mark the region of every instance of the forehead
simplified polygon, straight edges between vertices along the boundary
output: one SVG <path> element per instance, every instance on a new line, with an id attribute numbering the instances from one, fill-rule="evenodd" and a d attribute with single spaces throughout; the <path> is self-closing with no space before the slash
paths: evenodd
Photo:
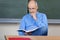
<path id="1" fill-rule="evenodd" d="M 36 8 L 36 6 L 35 5 L 32 5 L 28 6 L 28 8 Z"/>

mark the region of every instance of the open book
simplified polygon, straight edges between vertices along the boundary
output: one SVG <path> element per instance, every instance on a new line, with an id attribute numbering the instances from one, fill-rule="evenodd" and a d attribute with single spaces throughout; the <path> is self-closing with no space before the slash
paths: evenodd
<path id="1" fill-rule="evenodd" d="M 20 29 L 17 31 L 29 32 L 31 32 L 36 30 L 40 27 L 34 26 L 30 26 L 32 27 L 27 27 L 24 29 Z"/>

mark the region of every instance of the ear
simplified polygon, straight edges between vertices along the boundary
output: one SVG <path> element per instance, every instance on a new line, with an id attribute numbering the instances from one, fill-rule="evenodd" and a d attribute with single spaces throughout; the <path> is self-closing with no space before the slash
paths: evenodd
<path id="1" fill-rule="evenodd" d="M 38 5 L 37 8 L 38 10 Z"/>

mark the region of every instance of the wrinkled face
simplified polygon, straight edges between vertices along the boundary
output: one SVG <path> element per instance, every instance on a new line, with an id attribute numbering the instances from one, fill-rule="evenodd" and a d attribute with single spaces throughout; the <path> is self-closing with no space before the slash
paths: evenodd
<path id="1" fill-rule="evenodd" d="M 29 12 L 32 13 L 36 13 L 37 12 L 38 6 L 37 7 L 36 2 L 32 1 L 34 2 L 29 2 L 28 7 Z"/>

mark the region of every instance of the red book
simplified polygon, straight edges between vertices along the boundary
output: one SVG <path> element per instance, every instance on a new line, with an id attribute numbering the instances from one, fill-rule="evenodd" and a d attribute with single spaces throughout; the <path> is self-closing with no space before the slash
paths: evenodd
<path id="1" fill-rule="evenodd" d="M 20 37 L 22 38 L 9 38 L 9 40 L 32 40 L 29 38 L 24 38 Z"/>

